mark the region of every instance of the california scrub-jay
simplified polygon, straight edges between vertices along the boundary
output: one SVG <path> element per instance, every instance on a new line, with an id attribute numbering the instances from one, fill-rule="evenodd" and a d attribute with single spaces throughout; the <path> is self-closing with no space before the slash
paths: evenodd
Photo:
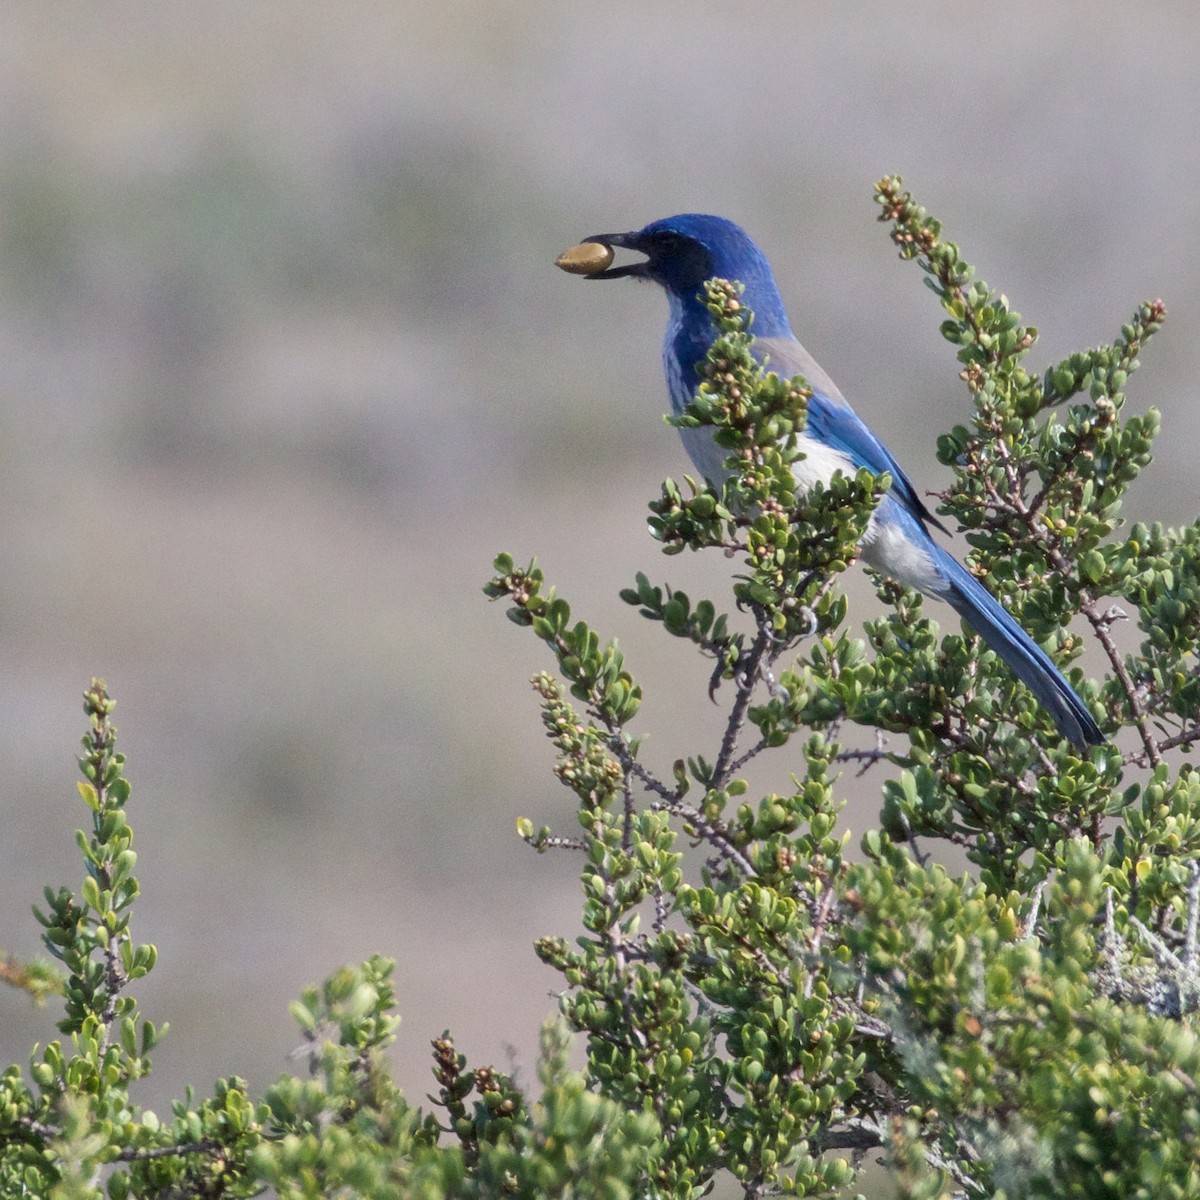
<path id="1" fill-rule="evenodd" d="M 718 333 L 702 296 L 704 282 L 716 276 L 744 284 L 743 302 L 754 312 L 754 354 L 782 378 L 802 374 L 813 392 L 808 402 L 806 431 L 798 439 L 803 456 L 793 467 L 801 488 L 829 482 L 837 470 L 852 476 L 860 467 L 890 475 L 893 483 L 874 512 L 860 545 L 862 560 L 884 574 L 923 593 L 947 601 L 1029 688 L 1067 740 L 1080 749 L 1106 740 L 1087 708 L 1045 653 L 971 574 L 931 539 L 926 524 L 936 523 L 895 458 L 855 413 L 833 382 L 795 338 L 766 257 L 738 225 L 711 215 L 685 214 L 659 220 L 636 232 L 594 235 L 559 258 L 559 266 L 591 279 L 646 278 L 664 287 L 670 307 L 663 349 L 664 365 L 672 412 L 682 414 L 700 381 L 698 370 Z M 692 461 L 705 478 L 716 483 L 728 475 L 724 463 L 727 452 L 713 441 L 710 428 L 683 428 L 680 433 Z M 644 254 L 646 260 L 612 267 L 612 246 Z"/>

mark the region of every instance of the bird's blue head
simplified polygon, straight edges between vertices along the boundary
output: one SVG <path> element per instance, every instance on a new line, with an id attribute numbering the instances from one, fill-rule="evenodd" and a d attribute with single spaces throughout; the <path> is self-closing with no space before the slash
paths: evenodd
<path id="1" fill-rule="evenodd" d="M 695 316 L 705 313 L 700 293 L 705 280 L 716 277 L 739 281 L 745 285 L 744 302 L 755 314 L 753 333 L 759 337 L 791 336 L 791 329 L 767 259 L 742 228 L 725 218 L 702 214 L 681 214 L 653 222 L 642 229 L 628 233 L 592 235 L 585 242 L 630 250 L 646 255 L 644 260 L 596 271 L 586 277 L 593 279 L 628 277 L 648 279 L 660 284 L 668 293 L 673 311 Z"/>

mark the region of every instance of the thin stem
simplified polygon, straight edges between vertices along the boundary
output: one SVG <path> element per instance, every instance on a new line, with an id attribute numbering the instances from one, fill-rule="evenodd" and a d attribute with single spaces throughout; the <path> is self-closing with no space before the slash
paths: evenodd
<path id="1" fill-rule="evenodd" d="M 762 661 L 774 641 L 768 628 L 760 621 L 757 635 L 751 647 L 738 666 L 737 696 L 731 710 L 712 778 L 712 787 L 723 788 L 732 776 L 732 762 L 757 681 Z"/>
<path id="2" fill-rule="evenodd" d="M 724 824 L 720 820 L 708 821 L 695 807 L 676 801 L 668 803 L 656 801 L 651 806 L 654 811 L 665 811 L 685 821 L 694 831 L 695 835 L 712 846 L 722 860 L 734 864 L 746 878 L 754 878 L 758 874 L 753 865 L 733 843 Z"/>

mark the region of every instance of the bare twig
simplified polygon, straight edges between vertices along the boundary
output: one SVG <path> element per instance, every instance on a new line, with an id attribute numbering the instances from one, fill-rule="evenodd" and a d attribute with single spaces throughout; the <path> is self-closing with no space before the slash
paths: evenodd
<path id="1" fill-rule="evenodd" d="M 724 787 L 731 776 L 731 765 L 758 677 L 760 666 L 772 643 L 770 631 L 760 622 L 758 632 L 752 645 L 739 664 L 737 683 L 737 695 L 730 713 L 713 773 L 713 787 Z"/>
<path id="2" fill-rule="evenodd" d="M 746 857 L 734 844 L 724 823 L 718 820 L 708 820 L 694 807 L 678 801 L 669 802 L 657 801 L 651 805 L 654 811 L 666 811 L 680 818 L 693 828 L 695 836 L 712 846 L 721 860 L 732 864 L 747 878 L 757 877 L 757 871 Z"/>

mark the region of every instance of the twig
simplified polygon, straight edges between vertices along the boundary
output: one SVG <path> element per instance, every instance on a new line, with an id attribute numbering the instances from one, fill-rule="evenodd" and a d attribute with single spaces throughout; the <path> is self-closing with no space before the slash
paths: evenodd
<path id="1" fill-rule="evenodd" d="M 624 772 L 637 778 L 646 789 L 670 804 L 679 802 L 682 794 L 679 789 L 671 790 L 632 756 L 622 734 L 618 731 L 613 731 L 609 740 L 609 747 L 618 760 Z"/>
<path id="2" fill-rule="evenodd" d="M 856 778 L 862 778 L 870 768 L 880 761 L 886 761 L 889 757 L 889 752 L 884 749 L 885 738 L 883 730 L 876 727 L 875 734 L 875 749 L 867 750 L 860 749 L 839 751 L 832 760 L 839 763 L 848 762 L 861 762 L 862 766 L 856 773 Z"/>
<path id="3" fill-rule="evenodd" d="M 132 1148 L 121 1151 L 116 1156 L 115 1161 L 128 1162 L 144 1161 L 197 1153 L 208 1153 L 221 1148 L 221 1143 L 210 1139 L 200 1141 L 169 1146 L 142 1148 Z"/>
<path id="4" fill-rule="evenodd" d="M 760 621 L 758 632 L 751 648 L 739 664 L 737 696 L 731 710 L 712 778 L 713 786 L 719 788 L 729 781 L 731 771 L 730 766 L 748 710 L 762 660 L 771 644 L 771 634 Z"/>
<path id="5" fill-rule="evenodd" d="M 693 828 L 697 837 L 711 845 L 721 859 L 735 865 L 746 878 L 756 878 L 757 872 L 751 863 L 732 842 L 723 823 L 719 821 L 708 821 L 695 807 L 676 801 L 667 802 L 654 801 L 651 806 L 653 811 L 666 811 L 682 819 Z"/>
<path id="6" fill-rule="evenodd" d="M 1191 876 L 1187 891 L 1187 907 L 1185 931 L 1185 941 L 1182 959 L 1183 971 L 1190 976 L 1195 973 L 1197 961 L 1197 932 L 1200 925 L 1200 860 L 1193 860 L 1190 865 Z"/>
<path id="7" fill-rule="evenodd" d="M 1037 938 L 1036 930 L 1047 882 L 1044 878 L 1035 886 L 1031 899 L 1030 910 L 1023 927 L 1023 938 L 1027 940 Z"/>

